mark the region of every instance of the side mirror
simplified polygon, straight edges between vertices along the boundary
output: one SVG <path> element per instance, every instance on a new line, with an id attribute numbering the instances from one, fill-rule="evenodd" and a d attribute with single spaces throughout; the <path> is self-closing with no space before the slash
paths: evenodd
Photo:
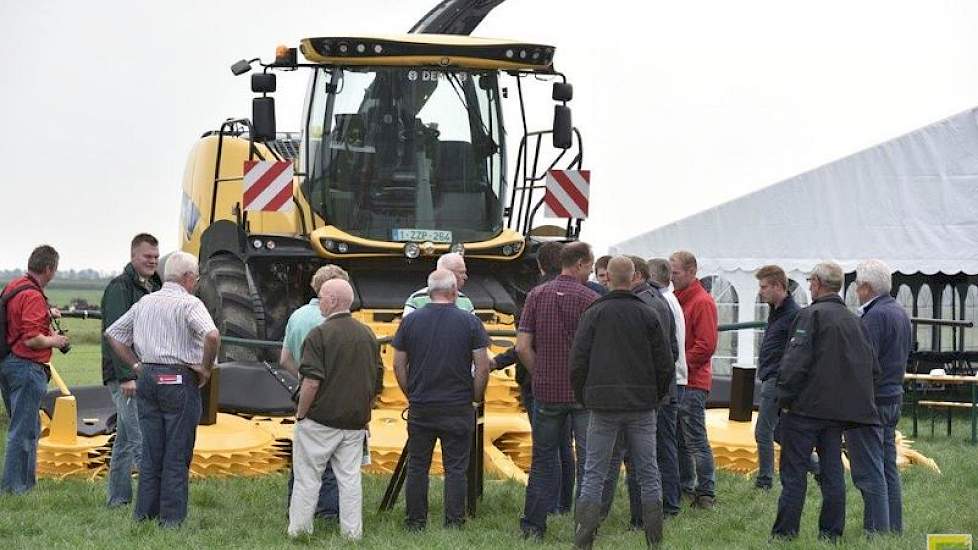
<path id="1" fill-rule="evenodd" d="M 568 83 L 555 82 L 553 85 L 552 98 L 555 101 L 567 102 L 572 100 L 573 96 L 573 88 L 572 84 Z"/>
<path id="2" fill-rule="evenodd" d="M 251 90 L 255 93 L 272 93 L 276 91 L 276 75 L 272 73 L 256 73 L 251 75 Z"/>
<path id="3" fill-rule="evenodd" d="M 236 76 L 246 73 L 252 69 L 251 65 L 249 61 L 244 59 L 241 59 L 233 64 L 231 67 L 232 73 Z"/>
<path id="4" fill-rule="evenodd" d="M 573 138 L 572 131 L 572 118 L 570 108 L 564 105 L 556 105 L 554 109 L 553 134 L 553 147 L 561 149 L 569 149 L 572 145 Z"/>
<path id="5" fill-rule="evenodd" d="M 262 142 L 274 140 L 276 136 L 275 105 L 273 97 L 258 97 L 253 99 L 253 112 L 252 116 L 253 130 L 253 140 Z"/>

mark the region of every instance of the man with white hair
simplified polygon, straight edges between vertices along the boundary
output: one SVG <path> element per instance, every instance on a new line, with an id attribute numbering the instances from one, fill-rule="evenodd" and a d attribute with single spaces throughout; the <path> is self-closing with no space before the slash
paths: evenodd
<path id="1" fill-rule="evenodd" d="M 444 473 L 444 526 L 458 528 L 463 526 L 465 514 L 466 477 L 474 425 L 474 405 L 483 402 L 491 362 L 486 351 L 491 342 L 478 317 L 456 307 L 457 291 L 456 274 L 440 268 L 429 275 L 427 288 L 432 302 L 403 319 L 391 344 L 395 350 L 394 369 L 398 385 L 409 400 L 406 486 L 406 527 L 411 530 L 424 530 L 427 523 L 429 469 L 436 440 L 440 440 Z"/>
<path id="2" fill-rule="evenodd" d="M 880 260 L 869 260 L 856 265 L 856 291 L 860 304 L 861 320 L 880 366 L 881 374 L 875 385 L 875 404 L 880 416 L 881 426 L 859 426 L 845 432 L 846 449 L 850 460 L 853 483 L 862 493 L 864 504 L 864 529 L 869 533 L 902 532 L 902 501 L 900 475 L 896 462 L 895 427 L 900 418 L 904 375 L 912 343 L 912 330 L 909 318 L 902 306 L 891 295 L 891 272 L 889 266 Z"/>
<path id="3" fill-rule="evenodd" d="M 321 311 L 319 293 L 325 282 L 335 279 L 340 279 L 349 282 L 349 276 L 345 270 L 333 264 L 328 264 L 319 268 L 311 279 L 310 285 L 315 293 L 309 303 L 298 308 L 290 315 L 286 327 L 278 366 L 284 368 L 298 378 L 303 343 L 310 331 L 326 321 Z M 323 474 L 318 504 L 316 508 L 316 516 L 326 519 L 336 518 L 338 514 L 338 501 L 337 484 L 331 468 L 327 465 Z M 294 480 L 294 472 L 289 479 L 286 503 L 291 502 Z"/>
<path id="4" fill-rule="evenodd" d="M 310 331 L 303 344 L 300 372 L 302 376 L 293 441 L 293 464 L 295 484 L 290 503 L 288 535 L 292 537 L 313 532 L 313 519 L 324 469 L 329 465 L 334 472 L 339 491 L 339 509 L 340 531 L 343 536 L 353 540 L 362 538 L 362 502 L 361 469 L 362 449 L 374 399 L 381 389 L 382 367 L 376 336 L 368 326 L 351 317 L 350 308 L 353 302 L 353 288 L 344 279 L 333 279 L 321 284 L 319 307 L 325 321 Z"/>
<path id="5" fill-rule="evenodd" d="M 136 390 L 139 425 L 143 440 L 137 495 L 133 515 L 137 521 L 155 519 L 164 527 L 178 527 L 187 515 L 189 470 L 201 409 L 200 388 L 208 381 L 220 342 L 220 335 L 202 301 L 191 294 L 199 278 L 197 258 L 187 253 L 178 251 L 171 254 L 165 265 L 163 286 L 159 291 L 145 296 L 105 331 L 105 336 L 113 351 L 138 377 Z"/>
<path id="6" fill-rule="evenodd" d="M 812 305 L 799 311 L 789 330 L 790 338 L 782 358 L 777 377 L 778 403 L 782 411 L 779 427 L 781 449 L 780 462 L 780 479 L 782 486 L 772 537 L 791 539 L 797 536 L 805 499 L 811 452 L 816 449 L 820 458 L 822 505 L 818 521 L 819 537 L 833 542 L 842 536 L 845 522 L 845 487 L 841 451 L 842 430 L 853 425 L 879 425 L 879 416 L 873 401 L 873 384 L 879 370 L 872 347 L 858 318 L 847 309 L 839 293 L 843 282 L 843 270 L 836 263 L 826 262 L 816 265 L 809 277 Z"/>
<path id="7" fill-rule="evenodd" d="M 461 254 L 452 252 L 441 256 L 437 261 L 436 270 L 446 270 L 453 273 L 456 283 L 457 296 L 454 304 L 459 308 L 470 313 L 474 311 L 474 306 L 470 299 L 466 296 L 461 291 L 468 277 L 464 258 Z M 403 318 L 430 303 L 432 299 L 429 294 L 429 287 L 424 287 L 410 295 L 404 304 Z"/>

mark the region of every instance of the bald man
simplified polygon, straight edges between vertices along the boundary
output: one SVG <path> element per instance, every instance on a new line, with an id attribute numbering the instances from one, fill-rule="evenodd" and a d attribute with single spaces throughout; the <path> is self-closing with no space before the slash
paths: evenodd
<path id="1" fill-rule="evenodd" d="M 362 538 L 362 509 L 361 460 L 365 434 L 375 396 L 381 391 L 382 367 L 376 336 L 367 326 L 351 317 L 350 308 L 353 301 L 353 289 L 346 280 L 334 279 L 324 282 L 319 291 L 319 307 L 325 321 L 310 332 L 303 345 L 300 370 L 302 378 L 293 439 L 293 463 L 295 485 L 290 504 L 288 535 L 293 537 L 312 532 L 314 512 L 320 489 L 321 478 L 328 463 L 332 468 L 338 484 L 340 532 L 344 537 L 355 540 Z"/>

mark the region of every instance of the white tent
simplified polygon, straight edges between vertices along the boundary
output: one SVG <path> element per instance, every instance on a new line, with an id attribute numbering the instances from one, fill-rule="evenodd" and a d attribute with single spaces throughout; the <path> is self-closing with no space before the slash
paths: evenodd
<path id="1" fill-rule="evenodd" d="M 740 298 L 733 321 L 751 321 L 765 309 L 753 307 L 757 286 L 753 272 L 764 264 L 779 264 L 801 288 L 801 297 L 807 302 L 807 288 L 803 277 L 818 262 L 828 258 L 841 264 L 848 273 L 861 259 L 882 258 L 895 270 L 907 274 L 978 274 L 978 109 L 973 109 L 745 196 L 616 244 L 611 251 L 648 257 L 667 257 L 673 250 L 686 249 L 697 255 L 700 277 L 717 275 L 725 290 Z M 749 330 L 738 333 L 736 363 L 753 364 L 754 336 Z"/>

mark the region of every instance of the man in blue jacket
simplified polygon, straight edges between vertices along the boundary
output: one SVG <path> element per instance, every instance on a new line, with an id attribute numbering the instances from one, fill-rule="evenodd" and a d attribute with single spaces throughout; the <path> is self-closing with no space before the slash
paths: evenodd
<path id="1" fill-rule="evenodd" d="M 881 376 L 875 385 L 875 402 L 881 421 L 881 426 L 862 426 L 845 431 L 846 448 L 851 464 L 851 473 L 854 485 L 861 491 L 864 503 L 864 529 L 870 533 L 902 530 L 902 503 L 900 475 L 896 463 L 895 429 L 901 415 L 903 380 L 911 345 L 911 323 L 903 307 L 891 297 L 891 272 L 889 266 L 879 260 L 869 260 L 858 264 L 856 271 L 856 291 L 860 304 L 861 321 L 881 367 Z"/>
<path id="2" fill-rule="evenodd" d="M 774 466 L 774 434 L 779 420 L 779 409 L 777 401 L 777 376 L 783 354 L 790 335 L 789 329 L 799 311 L 799 307 L 788 290 L 788 278 L 783 269 L 775 265 L 766 265 L 759 269 L 755 275 L 759 284 L 759 299 L 770 306 L 770 310 L 765 331 L 758 355 L 757 377 L 762 381 L 760 404 L 755 429 L 755 438 L 758 450 L 759 466 L 755 486 L 760 489 L 772 489 Z"/>

